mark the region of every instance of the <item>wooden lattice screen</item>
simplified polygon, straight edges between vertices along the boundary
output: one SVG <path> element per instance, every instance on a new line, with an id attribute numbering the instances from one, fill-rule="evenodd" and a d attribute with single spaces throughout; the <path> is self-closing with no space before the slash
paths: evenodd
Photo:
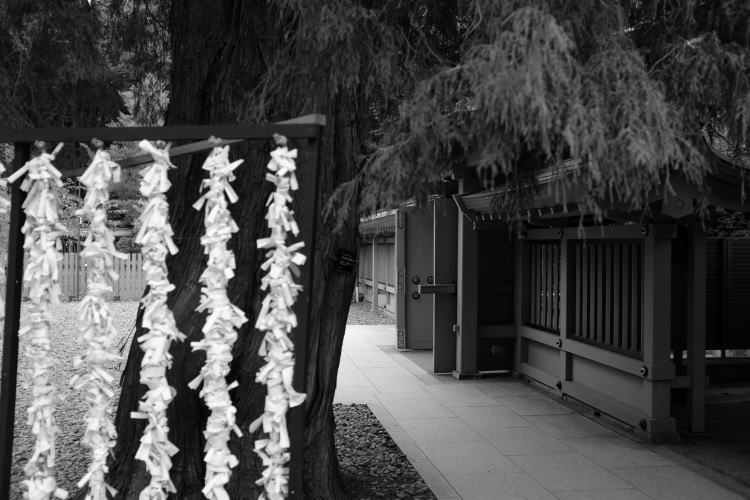
<path id="1" fill-rule="evenodd" d="M 559 334 L 560 296 L 560 242 L 530 242 L 529 247 L 529 284 L 529 325 Z"/>
<path id="2" fill-rule="evenodd" d="M 600 242 L 592 241 L 584 242 L 575 240 L 570 248 L 573 253 L 573 269 L 569 269 L 569 277 L 574 283 L 574 294 L 571 306 L 574 320 L 570 326 L 569 336 L 578 340 L 594 344 L 602 348 L 633 356 L 642 356 L 643 243 L 639 241 Z"/>
<path id="3" fill-rule="evenodd" d="M 746 307 L 750 299 L 750 238 L 707 238 L 707 321 L 706 325 L 707 349 L 728 350 L 750 349 L 750 308 Z"/>

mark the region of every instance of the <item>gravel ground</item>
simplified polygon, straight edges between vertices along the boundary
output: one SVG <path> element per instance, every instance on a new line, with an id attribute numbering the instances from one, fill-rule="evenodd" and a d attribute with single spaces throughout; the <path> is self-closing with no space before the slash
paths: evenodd
<path id="1" fill-rule="evenodd" d="M 431 499 L 435 498 L 414 468 L 366 405 L 335 405 L 337 451 L 346 486 L 354 499 L 385 498 L 402 498 Z M 76 371 L 71 361 L 83 351 L 78 339 L 78 326 L 75 316 L 76 302 L 67 302 L 51 308 L 54 335 L 53 356 L 61 362 L 56 368 L 58 392 L 65 397 L 57 406 L 56 417 L 60 431 L 56 444 L 58 485 L 72 493 L 77 490 L 76 483 L 87 469 L 86 452 L 80 445 L 82 434 L 81 417 L 84 406 L 83 398 L 67 384 Z M 23 467 L 30 456 L 33 442 L 26 421 L 26 413 L 30 400 L 30 394 L 24 384 L 26 363 L 24 357 L 20 356 L 16 408 L 11 499 L 22 499 L 21 482 L 24 478 Z M 118 343 L 126 356 L 138 306 L 135 300 L 111 303 L 120 339 Z M 352 303 L 347 324 L 393 324 L 394 320 L 382 312 L 372 313 L 369 304 Z M 112 389 L 116 392 L 115 403 L 119 395 L 118 381 L 124 362 L 108 367 L 115 376 Z M 20 354 L 25 345 L 23 337 L 20 342 Z"/>
<path id="2" fill-rule="evenodd" d="M 347 324 L 356 325 L 394 324 L 395 324 L 395 318 L 379 310 L 373 313 L 371 304 L 364 302 L 358 302 L 360 303 L 351 302 L 347 320 Z"/>
<path id="3" fill-rule="evenodd" d="M 341 405 L 336 403 L 333 408 L 336 422 L 336 430 L 335 441 L 344 484 L 352 498 L 361 499 L 383 498 L 390 499 L 420 499 L 430 500 L 436 498 L 417 472 L 368 407 L 364 404 Z"/>
<path id="4" fill-rule="evenodd" d="M 65 302 L 51 308 L 51 316 L 53 320 L 53 357 L 61 361 L 56 368 L 56 381 L 59 393 L 64 399 L 58 403 L 55 415 L 60 431 L 56 440 L 57 466 L 56 477 L 59 486 L 71 492 L 77 490 L 76 483 L 87 470 L 86 451 L 80 444 L 83 433 L 81 418 L 85 407 L 84 398 L 67 384 L 77 371 L 73 366 L 73 359 L 85 351 L 78 339 L 78 325 L 75 314 L 78 302 Z M 21 337 L 19 349 L 19 362 L 14 441 L 14 457 L 12 475 L 12 499 L 22 499 L 21 482 L 24 478 L 23 468 L 31 454 L 33 447 L 32 436 L 26 422 L 27 417 L 26 412 L 30 402 L 30 393 L 25 384 L 28 364 L 23 355 L 25 339 Z M 124 301 L 110 303 L 120 339 L 117 346 L 125 346 L 135 323 L 138 301 Z M 116 376 L 111 388 L 115 391 L 114 403 L 119 397 L 119 376 L 125 363 L 120 366 L 114 364 L 107 369 Z M 22 316 L 27 304 L 22 304 Z M 128 354 L 126 348 L 122 354 Z"/>

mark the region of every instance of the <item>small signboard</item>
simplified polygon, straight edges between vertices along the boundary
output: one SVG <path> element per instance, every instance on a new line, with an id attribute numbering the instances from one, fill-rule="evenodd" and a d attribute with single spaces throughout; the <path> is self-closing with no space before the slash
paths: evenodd
<path id="1" fill-rule="evenodd" d="M 336 270 L 347 273 L 353 272 L 355 267 L 356 261 L 356 255 L 352 252 L 343 249 L 339 249 L 337 255 L 337 259 Z"/>

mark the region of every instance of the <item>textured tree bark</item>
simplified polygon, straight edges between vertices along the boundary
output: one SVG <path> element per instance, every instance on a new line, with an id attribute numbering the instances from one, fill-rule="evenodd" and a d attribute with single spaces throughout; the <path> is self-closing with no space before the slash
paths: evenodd
<path id="1" fill-rule="evenodd" d="M 264 76 L 265 64 L 284 37 L 272 31 L 278 13 L 259 0 L 211 2 L 200 0 L 173 0 L 170 20 L 173 48 L 171 99 L 166 121 L 168 125 L 236 122 L 246 91 Z M 169 409 L 170 439 L 181 450 L 174 458 L 172 477 L 182 499 L 203 499 L 203 428 L 208 415 L 196 391 L 189 390 L 186 384 L 197 375 L 205 356 L 191 353 L 190 342 L 200 340 L 204 315 L 194 313 L 200 297 L 199 277 L 206 264 L 199 238 L 202 232 L 202 216 L 190 206 L 197 198 L 199 185 L 205 173 L 200 168 L 204 156 L 181 162 L 170 178 L 173 186 L 169 194 L 172 222 L 180 252 L 169 260 L 170 280 L 176 287 L 168 302 L 187 341 L 172 346 L 173 365 L 167 378 L 179 392 Z M 305 498 L 345 499 L 339 477 L 333 438 L 333 416 L 331 408 L 354 275 L 335 270 L 337 250 L 356 251 L 357 211 L 351 210 L 342 232 L 333 235 L 331 225 L 318 221 L 316 275 L 311 297 L 313 315 L 309 332 L 306 411 Z M 266 236 L 265 203 L 271 186 L 264 178 L 270 142 L 257 148 L 233 148 L 232 158 L 245 157 L 246 163 L 238 169 L 234 185 L 241 199 L 231 210 L 241 229 L 230 242 L 237 258 L 236 276 L 229 284 L 229 298 L 248 313 L 249 321 L 242 329 L 233 351 L 234 359 L 231 377 L 241 384 L 232 394 L 243 433 L 262 410 L 266 388 L 254 382 L 255 372 L 263 364 L 257 353 L 262 337 L 253 327 L 262 296 L 259 292 L 261 253 L 256 250 L 255 239 Z M 320 154 L 319 200 L 317 209 L 299 211 L 296 217 L 319 216 L 328 197 L 341 182 L 351 179 L 363 138 L 360 107 L 355 95 L 280 95 L 274 118 L 288 118 L 314 112 L 328 116 Z M 148 481 L 144 465 L 134 459 L 144 422 L 129 419 L 145 389 L 138 383 L 142 353 L 137 342 L 133 340 L 122 381 L 122 391 L 117 412 L 118 443 L 108 479 L 120 492 L 118 498 L 135 499 Z M 232 499 L 256 498 L 260 491 L 253 482 L 260 476 L 260 465 L 252 450 L 255 436 L 247 433 L 241 438 L 233 438 L 230 446 L 240 460 L 228 488 Z M 305 156 L 298 160 L 304 182 Z M 281 103 L 293 103 L 293 109 L 283 108 Z M 303 151 L 305 144 L 291 144 Z M 142 333 L 139 327 L 135 339 Z"/>

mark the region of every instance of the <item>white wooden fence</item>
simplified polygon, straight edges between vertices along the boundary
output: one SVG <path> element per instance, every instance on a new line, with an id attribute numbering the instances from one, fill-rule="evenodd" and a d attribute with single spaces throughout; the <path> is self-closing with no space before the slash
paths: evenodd
<path id="1" fill-rule="evenodd" d="M 128 260 L 122 261 L 115 259 L 114 267 L 120 278 L 113 285 L 113 292 L 110 298 L 114 300 L 137 300 L 141 298 L 146 285 L 145 273 L 142 269 L 143 261 L 143 256 L 138 253 L 129 254 Z M 59 265 L 59 273 L 62 299 L 76 300 L 86 294 L 86 267 L 78 253 L 63 253 L 63 259 Z M 7 266 L 7 252 L 0 252 L 0 261 L 3 266 Z M 24 288 L 24 299 L 27 292 Z"/>

